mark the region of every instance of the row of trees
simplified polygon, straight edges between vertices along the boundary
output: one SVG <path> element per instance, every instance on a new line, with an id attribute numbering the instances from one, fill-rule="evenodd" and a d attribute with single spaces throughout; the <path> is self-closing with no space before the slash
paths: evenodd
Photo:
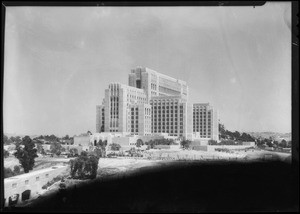
<path id="1" fill-rule="evenodd" d="M 151 149 L 155 147 L 157 145 L 178 145 L 173 141 L 175 140 L 169 139 L 154 139 L 156 140 L 151 140 L 145 143 L 145 145 L 147 145 L 149 149 Z"/>
<path id="2" fill-rule="evenodd" d="M 21 139 L 21 141 L 15 141 L 15 146 L 16 144 L 14 155 L 19 161 L 25 173 L 27 173 L 34 168 L 35 158 L 38 157 L 38 153 L 42 154 L 46 154 L 46 153 L 42 145 L 42 142 L 37 139 L 33 140 L 28 136 L 26 136 Z M 65 150 L 60 143 L 56 142 L 53 142 L 50 147 L 50 152 L 54 154 L 59 155 Z M 8 157 L 9 155 L 8 151 L 4 150 L 4 157 Z"/>
<path id="3" fill-rule="evenodd" d="M 49 143 L 56 142 L 61 142 L 63 140 L 69 140 L 71 143 L 71 145 L 73 141 L 73 137 L 69 137 L 69 135 L 67 135 L 61 138 L 56 136 L 52 134 L 53 135 L 41 135 L 32 139 L 33 140 L 37 142 L 41 142 L 42 144 L 42 141 L 51 142 Z M 20 136 L 12 136 L 9 138 L 8 136 L 4 135 L 3 136 L 3 144 L 6 145 L 14 144 L 19 143 L 23 140 L 22 139 Z"/>
<path id="4" fill-rule="evenodd" d="M 251 134 L 245 133 L 241 133 L 237 131 L 233 132 L 230 131 L 225 128 L 224 124 L 219 123 L 219 139 L 222 140 L 231 140 L 243 142 L 254 142 L 255 140 L 255 138 L 250 135 Z"/>
<path id="5" fill-rule="evenodd" d="M 22 137 L 16 136 L 17 137 L 12 136 L 9 138 L 5 135 L 3 135 L 3 144 L 5 145 L 9 145 L 13 143 L 20 143 L 22 139 L 20 138 Z"/>
<path id="6" fill-rule="evenodd" d="M 15 164 L 14 169 L 13 171 L 11 168 L 4 168 L 4 178 L 12 177 L 20 174 L 21 172 L 21 170 L 19 166 L 16 165 Z"/>
<path id="7" fill-rule="evenodd" d="M 269 139 L 265 138 L 266 139 L 258 139 L 257 142 L 257 146 L 261 147 L 265 146 L 277 148 L 291 148 L 292 146 L 292 145 L 291 141 L 287 141 L 284 139 L 283 139 L 280 141 L 273 140 L 271 137 Z"/>

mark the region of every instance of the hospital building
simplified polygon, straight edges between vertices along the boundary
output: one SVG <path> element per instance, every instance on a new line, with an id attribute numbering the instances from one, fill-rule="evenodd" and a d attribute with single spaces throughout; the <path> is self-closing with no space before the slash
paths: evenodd
<path id="1" fill-rule="evenodd" d="M 128 85 L 117 83 L 110 83 L 105 91 L 105 96 L 101 105 L 96 106 L 96 132 L 99 133 L 105 132 L 116 133 L 129 136 L 134 135 L 145 136 L 159 134 L 166 134 L 183 139 L 189 139 L 191 140 L 200 138 L 218 140 L 218 118 L 217 111 L 208 103 L 190 103 L 188 99 L 188 87 L 186 82 L 160 73 L 145 67 L 138 67 L 132 70 L 128 77 Z"/>

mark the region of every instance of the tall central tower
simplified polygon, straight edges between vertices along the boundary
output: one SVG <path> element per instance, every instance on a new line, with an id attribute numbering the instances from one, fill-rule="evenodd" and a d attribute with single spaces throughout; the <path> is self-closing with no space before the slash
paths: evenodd
<path id="1" fill-rule="evenodd" d="M 148 68 L 142 67 L 138 67 L 131 70 L 131 73 L 129 75 L 129 86 L 139 88 L 144 90 L 147 95 L 148 101 L 155 96 L 179 96 L 183 99 L 188 100 L 188 87 L 185 81 L 179 80 L 157 72 Z"/>

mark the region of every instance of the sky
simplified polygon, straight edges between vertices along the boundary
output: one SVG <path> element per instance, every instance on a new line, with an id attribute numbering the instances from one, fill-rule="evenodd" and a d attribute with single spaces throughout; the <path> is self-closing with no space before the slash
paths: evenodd
<path id="1" fill-rule="evenodd" d="M 102 103 L 104 92 L 110 82 L 119 82 L 128 85 L 128 75 L 131 69 L 140 66 L 146 67 L 187 82 L 189 89 L 189 103 L 209 103 L 217 109 L 220 121 L 228 130 L 244 132 L 260 132 L 267 131 L 287 133 L 291 130 L 291 2 L 271 2 L 263 6 L 251 7 L 6 7 L 4 67 L 3 116 L 4 133 L 36 135 L 54 134 L 59 136 L 80 134 L 88 131 L 95 132 L 96 126 L 96 106 Z"/>

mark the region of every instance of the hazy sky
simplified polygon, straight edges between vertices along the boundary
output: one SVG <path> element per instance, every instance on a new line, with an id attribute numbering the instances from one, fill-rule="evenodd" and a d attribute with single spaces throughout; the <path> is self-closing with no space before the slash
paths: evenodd
<path id="1" fill-rule="evenodd" d="M 104 92 L 110 82 L 117 82 L 128 84 L 128 72 L 137 66 L 144 66 L 173 77 L 184 80 L 188 83 L 191 102 L 208 102 L 218 109 L 220 120 L 228 130 L 249 131 L 264 131 L 291 132 L 291 3 L 272 2 L 260 7 L 84 7 L 7 7 L 5 33 L 4 88 L 4 132 L 22 134 L 41 134 L 72 135 L 95 130 L 96 105 L 102 103 Z"/>

